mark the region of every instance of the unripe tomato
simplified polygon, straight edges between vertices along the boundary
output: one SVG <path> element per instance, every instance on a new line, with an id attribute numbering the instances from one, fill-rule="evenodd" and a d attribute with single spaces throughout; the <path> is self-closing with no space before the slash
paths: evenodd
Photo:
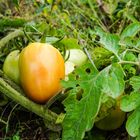
<path id="1" fill-rule="evenodd" d="M 66 53 L 66 59 L 69 55 L 68 61 L 72 62 L 73 63 L 77 66 L 81 66 L 86 63 L 87 59 L 87 56 L 86 55 L 82 50 L 78 49 L 69 49 L 71 50 L 67 50 Z"/>
<path id="2" fill-rule="evenodd" d="M 65 67 L 64 60 L 60 52 L 55 48 L 51 45 L 43 43 L 32 43 L 23 49 L 20 55 L 19 61 L 20 79 L 21 84 L 24 90 L 28 97 L 34 101 L 39 103 L 43 103 L 47 101 L 50 98 L 58 93 L 61 89 L 62 88 L 60 83 L 61 79 L 64 79 L 65 75 Z"/>
<path id="3" fill-rule="evenodd" d="M 73 72 L 75 68 L 75 64 L 74 63 L 70 61 L 66 61 L 65 64 L 65 75 L 68 75 Z"/>
<path id="4" fill-rule="evenodd" d="M 117 104 L 109 113 L 106 117 L 102 119 L 95 123 L 95 126 L 100 129 L 103 130 L 110 130 L 108 131 L 113 130 L 119 128 L 123 123 L 124 122 L 126 113 L 121 110 L 120 109 L 120 96 L 117 100 Z"/>
<path id="5" fill-rule="evenodd" d="M 95 123 L 95 126 L 100 129 L 103 130 L 113 130 L 119 128 L 121 126 L 125 119 L 125 112 L 122 111 L 118 108 L 120 107 L 116 107 L 114 110 L 110 111 L 109 115 L 104 118 L 101 120 Z"/>
<path id="6" fill-rule="evenodd" d="M 18 64 L 20 51 L 19 50 L 15 50 L 11 52 L 10 52 L 8 56 L 6 58 L 3 65 L 3 70 L 6 75 L 12 80 L 16 83 L 19 84 L 19 69 Z"/>

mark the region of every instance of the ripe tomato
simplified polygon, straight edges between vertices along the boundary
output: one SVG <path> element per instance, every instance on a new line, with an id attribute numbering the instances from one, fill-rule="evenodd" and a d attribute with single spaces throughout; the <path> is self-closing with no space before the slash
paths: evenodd
<path id="1" fill-rule="evenodd" d="M 102 119 L 95 123 L 95 126 L 100 129 L 103 130 L 110 130 L 108 131 L 113 130 L 119 128 L 123 123 L 124 122 L 126 113 L 121 110 L 120 109 L 119 100 L 121 99 L 117 99 L 117 104 L 109 113 L 106 117 Z"/>
<path id="2" fill-rule="evenodd" d="M 19 82 L 19 69 L 18 64 L 20 51 L 18 50 L 13 50 L 15 51 L 10 52 L 8 56 L 6 58 L 3 65 L 3 70 L 6 75 L 12 80 L 16 83 L 18 84 Z"/>
<path id="3" fill-rule="evenodd" d="M 34 101 L 39 103 L 43 103 L 47 101 L 50 98 L 58 93 L 61 89 L 61 85 L 60 83 L 61 79 L 64 79 L 65 75 L 65 67 L 64 60 L 61 54 L 57 49 L 52 46 L 48 44 L 42 43 L 32 43 L 23 49 L 20 55 L 19 61 L 20 79 L 21 84 L 24 90 L 28 97 Z"/>

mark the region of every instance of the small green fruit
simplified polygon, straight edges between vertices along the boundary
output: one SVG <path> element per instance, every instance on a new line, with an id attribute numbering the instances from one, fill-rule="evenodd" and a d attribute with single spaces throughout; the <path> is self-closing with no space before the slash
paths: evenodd
<path id="1" fill-rule="evenodd" d="M 19 84 L 20 80 L 19 79 L 19 65 L 18 67 L 19 57 L 20 51 L 19 50 L 15 50 L 11 52 L 10 52 L 8 56 L 6 58 L 3 65 L 3 70 L 6 75 L 12 80 L 16 83 Z"/>
<path id="2" fill-rule="evenodd" d="M 68 61 L 72 62 L 73 63 L 77 66 L 81 66 L 86 63 L 87 59 L 87 56 L 86 55 L 82 50 L 78 49 L 69 49 L 71 50 L 67 50 L 66 53 L 66 59 L 69 55 Z"/>

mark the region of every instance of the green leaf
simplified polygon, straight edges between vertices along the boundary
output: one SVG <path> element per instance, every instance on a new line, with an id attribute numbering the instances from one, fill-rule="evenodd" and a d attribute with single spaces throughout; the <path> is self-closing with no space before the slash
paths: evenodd
<path id="1" fill-rule="evenodd" d="M 122 58 L 126 61 L 137 61 L 137 59 L 136 55 L 133 54 L 135 53 L 130 52 L 126 52 L 124 58 Z"/>
<path id="2" fill-rule="evenodd" d="M 136 42 L 136 46 L 134 47 L 139 48 L 140 48 L 140 39 L 137 39 Z"/>
<path id="3" fill-rule="evenodd" d="M 52 36 L 48 37 L 50 36 L 46 37 L 45 38 L 45 42 L 51 44 L 53 44 L 59 41 L 60 39 L 56 37 L 52 37 L 54 36 L 50 37 Z"/>
<path id="4" fill-rule="evenodd" d="M 124 89 L 123 74 L 121 67 L 118 64 L 110 66 L 104 69 L 100 72 L 99 73 L 94 70 L 92 65 L 90 64 L 86 65 L 82 67 L 77 69 L 74 73 L 69 76 L 69 80 L 65 82 L 63 80 L 63 85 L 66 89 L 71 87 L 73 88 L 70 92 L 68 97 L 65 99 L 63 103 L 65 107 L 66 115 L 62 124 L 63 128 L 62 139 L 65 140 L 81 140 L 84 136 L 85 132 L 90 130 L 93 126 L 96 117 L 99 111 L 100 106 L 101 102 L 101 97 L 102 93 L 108 91 L 107 95 L 114 96 L 112 97 L 117 97 L 121 94 Z M 79 100 L 77 90 L 78 88 L 82 89 L 81 97 Z"/>
<path id="5" fill-rule="evenodd" d="M 105 48 L 113 53 L 118 57 L 118 52 L 120 48 L 119 43 L 119 36 L 118 36 L 114 34 L 106 33 L 104 32 L 99 28 L 96 29 L 96 34 L 99 35 L 100 39 L 100 42 L 103 46 Z"/>
<path id="6" fill-rule="evenodd" d="M 15 132 L 17 133 L 13 135 L 15 136 L 12 137 L 12 140 L 20 140 L 21 139 L 19 135 L 19 132 Z"/>
<path id="7" fill-rule="evenodd" d="M 91 56 L 97 68 L 101 69 L 102 66 L 104 66 L 104 67 L 110 64 L 111 63 L 111 59 L 110 58 L 113 54 L 109 51 L 106 49 L 102 47 L 95 47 L 91 52 Z"/>
<path id="8" fill-rule="evenodd" d="M 133 37 L 125 37 L 127 38 L 122 38 L 124 39 L 120 40 L 119 44 L 127 47 L 135 47 L 135 41 L 131 38 Z"/>
<path id="9" fill-rule="evenodd" d="M 69 81 L 63 83 L 63 86 L 64 84 L 66 88 L 73 87 L 74 89 L 70 92 L 69 96 L 65 99 L 64 103 L 66 112 L 66 115 L 64 119 L 64 122 L 62 123 L 63 129 L 62 139 L 65 140 L 80 140 L 84 137 L 85 131 L 87 131 L 91 128 L 92 128 L 95 117 L 96 116 L 99 109 L 100 103 L 100 99 L 101 93 L 100 89 L 96 88 L 94 88 L 94 82 L 90 80 L 98 74 L 97 73 L 93 68 L 91 64 L 87 64 L 87 65 L 77 69 L 73 75 L 71 74 L 69 77 Z M 81 100 L 77 100 L 77 97 L 76 86 L 78 83 L 80 86 L 80 88 L 84 89 L 83 97 Z M 94 103 L 94 108 L 90 109 L 93 105 Z M 88 117 L 87 115 L 88 113 Z"/>
<path id="10" fill-rule="evenodd" d="M 127 122 L 126 123 L 126 129 L 130 136 L 134 137 L 138 136 L 140 128 L 140 107 L 138 107 L 128 118 Z"/>
<path id="11" fill-rule="evenodd" d="M 122 40 L 127 37 L 134 37 L 140 30 L 140 23 L 138 22 L 134 23 L 133 23 L 127 26 L 123 31 L 121 35 L 121 38 Z"/>
<path id="12" fill-rule="evenodd" d="M 135 91 L 139 91 L 140 87 L 140 76 L 132 76 L 134 77 L 130 78 L 130 83 L 132 86 L 134 90 Z"/>
<path id="13" fill-rule="evenodd" d="M 137 39 L 133 37 L 125 37 L 127 38 L 122 38 L 124 39 L 120 40 L 120 43 L 119 41 L 120 45 L 124 46 L 128 48 L 130 47 L 133 48 L 131 47 L 136 48 L 140 47 L 140 39 L 139 38 Z"/>
<path id="14" fill-rule="evenodd" d="M 121 98 L 120 106 L 121 110 L 126 111 L 124 112 L 129 112 L 134 110 L 135 109 L 139 106 L 140 106 L 140 93 L 139 92 L 136 92 L 132 93 L 130 95 L 126 95 Z"/>
<path id="15" fill-rule="evenodd" d="M 77 49 L 81 49 L 80 45 L 78 44 L 78 40 L 74 38 L 65 38 L 61 40 L 60 43 L 64 45 L 67 49 L 75 49 L 73 48 Z"/>
<path id="16" fill-rule="evenodd" d="M 19 0 L 13 0 L 13 3 L 17 6 L 19 6 Z"/>
<path id="17" fill-rule="evenodd" d="M 96 81 L 96 84 L 97 86 L 99 82 L 102 82 L 102 86 L 101 88 L 102 92 L 108 94 L 106 95 L 113 97 L 111 98 L 116 98 L 120 96 L 123 93 L 125 84 L 123 78 L 124 78 L 124 74 L 122 69 L 120 65 L 116 64 L 113 64 L 111 68 L 109 67 L 105 69 L 107 70 L 104 70 L 100 76 L 99 80 Z"/>

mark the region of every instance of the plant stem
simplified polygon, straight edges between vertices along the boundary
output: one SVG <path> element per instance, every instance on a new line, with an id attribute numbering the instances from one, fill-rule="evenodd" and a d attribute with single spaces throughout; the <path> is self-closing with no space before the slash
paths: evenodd
<path id="1" fill-rule="evenodd" d="M 5 120 L 0 119 L 0 122 L 6 125 L 8 123 L 4 121 Z"/>
<path id="2" fill-rule="evenodd" d="M 84 50 L 87 55 L 88 58 L 93 66 L 98 73 L 98 70 L 94 63 L 94 62 L 91 57 L 86 47 L 84 47 Z"/>
<path id="3" fill-rule="evenodd" d="M 55 124 L 56 120 L 58 115 L 55 113 L 45 108 L 45 106 L 37 104 L 33 102 L 24 96 L 14 89 L 8 84 L 2 79 L 4 78 L 0 78 L 0 91 L 7 96 L 18 103 L 22 106 L 33 112 L 39 116 L 45 119 L 49 123 L 50 129 L 51 127 L 54 131 L 58 131 L 62 128 L 60 126 Z"/>
<path id="4" fill-rule="evenodd" d="M 118 62 L 120 64 L 131 64 L 139 66 L 139 62 L 127 61 L 120 60 L 122 61 Z"/>
<path id="5" fill-rule="evenodd" d="M 126 53 L 128 51 L 133 52 L 140 53 L 140 50 L 133 48 L 135 49 L 126 49 Z"/>
<path id="6" fill-rule="evenodd" d="M 114 53 L 119 61 L 122 61 L 118 54 Z"/>
<path id="7" fill-rule="evenodd" d="M 18 29 L 14 31 L 15 32 L 10 33 L 5 37 L 0 40 L 0 49 L 2 49 L 8 42 L 14 38 L 15 38 L 19 36 L 23 36 L 24 34 L 25 33 L 21 30 Z"/>

